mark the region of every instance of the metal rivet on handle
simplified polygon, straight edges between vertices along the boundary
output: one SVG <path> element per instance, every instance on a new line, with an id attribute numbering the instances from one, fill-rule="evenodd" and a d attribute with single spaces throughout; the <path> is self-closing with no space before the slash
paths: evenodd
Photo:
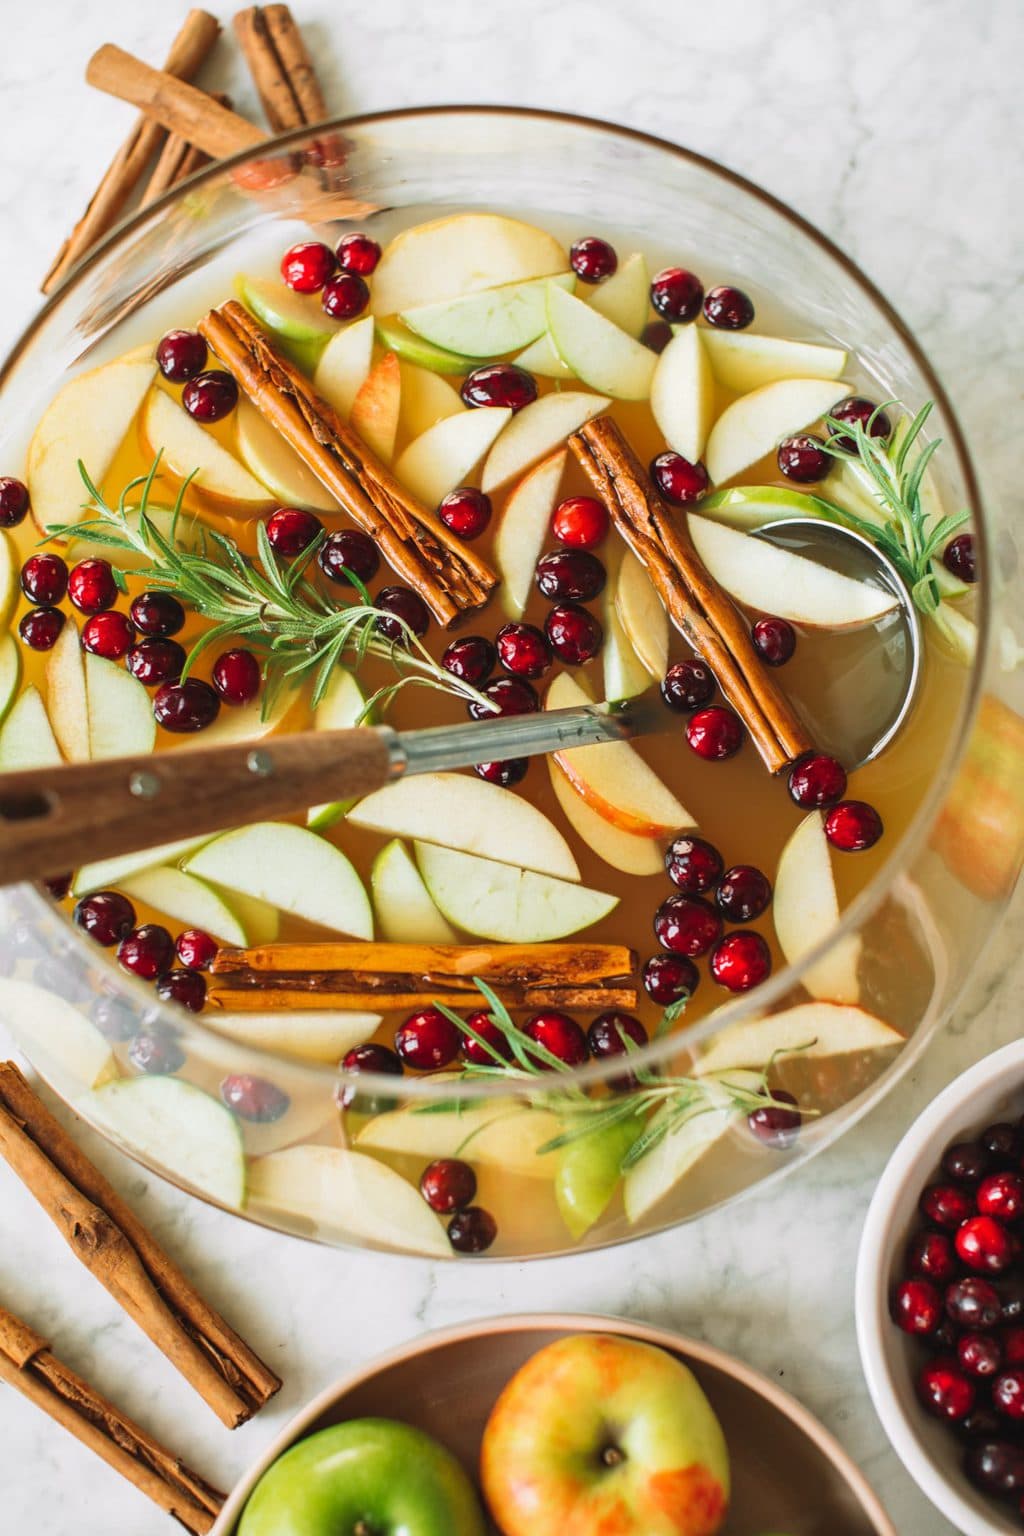
<path id="1" fill-rule="evenodd" d="M 129 781 L 129 789 L 132 795 L 140 798 L 151 799 L 157 796 L 161 789 L 161 782 L 158 776 L 152 773 L 144 771 L 138 771 L 131 774 Z"/>
<path id="2" fill-rule="evenodd" d="M 258 750 L 254 750 L 248 754 L 246 761 L 247 768 L 252 773 L 260 777 L 269 777 L 274 771 L 273 758 L 269 752 Z"/>

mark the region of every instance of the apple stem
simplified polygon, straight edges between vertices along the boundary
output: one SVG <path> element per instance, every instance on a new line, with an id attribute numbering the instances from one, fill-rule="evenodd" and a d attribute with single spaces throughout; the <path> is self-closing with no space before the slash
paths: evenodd
<path id="1" fill-rule="evenodd" d="M 608 1468 L 612 1468 L 622 1464 L 626 1459 L 625 1454 L 617 1445 L 608 1445 L 602 1449 L 600 1456 L 601 1464 Z"/>

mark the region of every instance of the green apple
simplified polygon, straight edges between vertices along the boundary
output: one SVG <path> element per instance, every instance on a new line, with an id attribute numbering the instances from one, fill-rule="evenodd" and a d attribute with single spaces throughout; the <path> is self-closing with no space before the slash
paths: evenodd
<path id="1" fill-rule="evenodd" d="M 88 708 L 89 755 L 94 760 L 133 755 L 143 755 L 152 751 L 156 737 L 156 724 L 149 695 L 143 685 L 133 676 L 114 662 L 87 652 L 84 666 Z"/>
<path id="2" fill-rule="evenodd" d="M 645 327 L 650 310 L 650 276 L 646 260 L 642 253 L 636 252 L 631 254 L 610 278 L 590 288 L 585 299 L 592 308 L 635 339 L 639 338 Z"/>
<path id="3" fill-rule="evenodd" d="M 10 634 L 0 635 L 0 724 L 4 720 L 17 694 L 21 676 L 21 664 L 19 648 Z"/>
<path id="4" fill-rule="evenodd" d="M 650 396 L 652 381 L 660 357 L 593 307 L 551 283 L 547 290 L 547 321 L 555 350 L 578 377 L 592 388 L 612 397 L 625 400 L 645 400 Z"/>
<path id="5" fill-rule="evenodd" d="M 339 504 L 282 436 L 244 395 L 239 399 L 235 413 L 236 444 L 242 461 L 251 472 L 283 505 L 307 508 L 320 512 L 338 514 Z"/>
<path id="6" fill-rule="evenodd" d="M 357 1011 L 310 1010 L 224 1012 L 208 1004 L 203 1016 L 204 1026 L 245 1046 L 319 1063 L 336 1066 L 349 1049 L 371 1040 L 382 1020 L 381 1014 Z"/>
<path id="7" fill-rule="evenodd" d="M 497 439 L 485 461 L 482 477 L 482 489 L 488 495 L 521 476 L 536 463 L 564 445 L 567 438 L 586 422 L 606 408 L 609 403 L 608 397 L 579 391 L 560 391 L 543 395 L 519 411 Z"/>
<path id="8" fill-rule="evenodd" d="M 194 475 L 194 483 L 205 495 L 228 506 L 236 515 L 247 516 L 266 511 L 274 501 L 267 487 L 254 477 L 233 454 L 191 416 L 164 389 L 155 389 L 149 395 L 140 419 L 141 434 L 150 452 L 162 454 L 161 464 L 180 481 Z"/>
<path id="9" fill-rule="evenodd" d="M 251 941 L 238 915 L 224 898 L 205 882 L 176 868 L 158 866 L 120 879 L 119 890 L 133 901 L 147 906 L 186 927 L 202 929 L 226 946 L 245 948 Z"/>
<path id="10" fill-rule="evenodd" d="M 558 1169 L 555 1181 L 555 1196 L 559 1211 L 572 1238 L 578 1241 L 603 1215 L 622 1181 L 622 1161 L 642 1130 L 642 1122 L 633 1116 L 570 1142 L 558 1155 Z"/>
<path id="11" fill-rule="evenodd" d="M 11 707 L 0 729 L 0 772 L 13 772 L 18 770 L 59 766 L 63 760 L 40 694 L 35 685 L 29 685 Z"/>
<path id="12" fill-rule="evenodd" d="M 388 316 L 416 307 L 456 298 L 463 295 L 566 272 L 569 265 L 565 249 L 545 230 L 510 217 L 486 213 L 465 213 L 442 217 L 404 230 L 388 243 L 373 276 L 371 302 L 374 315 Z"/>
<path id="13" fill-rule="evenodd" d="M 484 1427 L 479 1477 L 492 1517 L 505 1536 L 565 1536 L 569 1532 L 630 1536 L 717 1536 L 728 1514 L 730 1487 L 729 1459 L 724 1433 L 693 1372 L 672 1354 L 646 1343 L 609 1334 L 587 1333 L 560 1338 L 532 1355 L 504 1387 Z"/>
<path id="14" fill-rule="evenodd" d="M 246 1162 L 239 1122 L 219 1101 L 188 1082 L 170 1076 L 150 1076 L 118 1080 L 78 1100 L 76 1108 L 128 1150 L 201 1193 L 230 1208 L 240 1208 L 246 1200 Z"/>
<path id="15" fill-rule="evenodd" d="M 716 492 L 700 501 L 701 514 L 741 531 L 753 531 L 767 523 L 794 518 L 823 518 L 834 521 L 836 513 L 829 503 L 815 496 L 783 487 L 743 485 Z M 839 464 L 830 469 L 828 484 L 831 491 L 833 477 Z"/>
<path id="16" fill-rule="evenodd" d="M 553 1179 L 558 1169 L 557 1153 L 543 1153 L 539 1150 L 564 1131 L 565 1125 L 553 1112 L 504 1096 L 484 1101 L 457 1104 L 453 1099 L 451 1111 L 424 1112 L 424 1105 L 414 1102 L 407 1106 L 377 1114 L 364 1125 L 356 1137 L 357 1148 L 416 1157 L 425 1161 L 469 1155 L 475 1164 L 491 1166 L 511 1176 Z M 431 1081 L 437 1085 L 446 1080 L 459 1081 L 458 1074 L 435 1074 Z"/>
<path id="17" fill-rule="evenodd" d="M 314 374 L 314 386 L 319 395 L 326 400 L 341 417 L 347 420 L 357 393 L 370 372 L 374 337 L 374 323 L 372 317 L 367 316 L 349 324 L 332 336 L 323 351 Z"/>
<path id="18" fill-rule="evenodd" d="M 776 934 L 786 962 L 794 965 L 831 934 L 839 922 L 840 912 L 829 848 L 820 811 L 813 811 L 802 821 L 788 839 L 780 856 L 775 879 L 772 913 Z M 833 943 L 801 976 L 802 984 L 813 997 L 837 1003 L 856 1003 L 859 999 L 858 967 L 863 944 L 860 934 L 853 933 Z"/>
<path id="19" fill-rule="evenodd" d="M 382 1418 L 364 1418 L 330 1426 L 296 1443 L 270 1466 L 253 1489 L 238 1526 L 237 1536 L 369 1536 L 376 1532 L 393 1532 L 395 1536 L 485 1536 L 485 1523 L 474 1489 L 456 1458 L 439 1442 L 413 1426 Z"/>
<path id="20" fill-rule="evenodd" d="M 539 376 L 557 379 L 569 379 L 575 377 L 572 370 L 557 352 L 549 331 L 545 330 L 538 338 L 514 358 L 515 363 L 529 372 Z"/>
<path id="21" fill-rule="evenodd" d="M 417 842 L 414 847 L 420 872 L 435 904 L 450 922 L 467 933 L 505 943 L 539 943 L 558 939 L 594 925 L 618 905 L 618 897 L 573 883 L 454 850 Z"/>
<path id="22" fill-rule="evenodd" d="M 200 847 L 211 838 L 212 834 L 182 839 L 83 865 L 76 873 L 72 883 L 71 893 L 77 897 L 96 890 L 119 886 L 122 880 L 141 870 L 146 870 L 159 865 L 170 864 Z"/>
<path id="23" fill-rule="evenodd" d="M 236 288 L 242 302 L 262 324 L 279 336 L 294 342 L 326 342 L 338 332 L 338 323 L 330 318 L 323 309 L 319 295 L 298 293 L 287 286 L 280 278 L 266 279 L 239 274 L 236 279 Z"/>
<path id="24" fill-rule="evenodd" d="M 451 945 L 457 943 L 457 935 L 435 906 L 412 858 L 401 840 L 396 837 L 377 853 L 371 869 L 370 883 L 377 920 L 383 940 L 393 943 L 406 943 Z"/>
<path id="25" fill-rule="evenodd" d="M 20 562 L 12 540 L 0 529 L 0 630 L 6 630 L 8 626 L 20 596 L 19 574 Z"/>
<path id="26" fill-rule="evenodd" d="M 353 401 L 349 421 L 352 428 L 373 453 L 387 465 L 393 458 L 399 421 L 401 398 L 401 377 L 399 360 L 395 351 L 387 351 L 373 366 Z"/>
<path id="27" fill-rule="evenodd" d="M 65 759 L 70 762 L 88 761 L 92 755 L 90 743 L 90 726 L 84 657 L 78 628 L 73 619 L 68 618 L 46 661 L 47 712 L 52 729 Z"/>
<path id="28" fill-rule="evenodd" d="M 432 509 L 451 491 L 468 480 L 474 469 L 513 417 L 508 407 L 482 407 L 442 419 L 406 446 L 394 466 L 395 476 L 426 506 Z"/>
<path id="29" fill-rule="evenodd" d="M 464 375 L 471 371 L 475 365 L 474 359 L 454 353 L 435 345 L 408 328 L 398 317 L 387 319 L 376 319 L 376 335 L 381 345 L 395 352 L 401 359 L 423 368 L 442 375 Z"/>
<path id="30" fill-rule="evenodd" d="M 714 412 L 714 382 L 703 339 L 704 331 L 690 323 L 680 328 L 658 358 L 651 385 L 650 396 L 652 414 L 669 447 L 693 463 L 702 459 Z"/>
<path id="31" fill-rule="evenodd" d="M 902 1045 L 904 1038 L 897 1030 L 862 1008 L 830 1002 L 816 1001 L 797 1005 L 770 1016 L 752 1019 L 722 1028 L 707 1044 L 693 1070 L 697 1076 L 728 1071 L 738 1067 L 762 1068 L 782 1052 L 799 1051 L 801 1059 L 808 1059 L 892 1048 Z"/>
<path id="32" fill-rule="evenodd" d="M 846 366 L 847 354 L 842 348 L 763 335 L 746 331 L 727 331 L 709 327 L 702 331 L 714 374 L 724 388 L 742 395 L 768 384 L 794 378 L 838 379 Z"/>
<path id="33" fill-rule="evenodd" d="M 334 730 L 355 727 L 360 721 L 365 708 L 365 698 L 353 673 L 338 664 L 315 710 L 313 724 L 315 729 Z M 311 830 L 324 831 L 342 818 L 355 803 L 350 799 L 324 803 L 310 809 L 307 814 L 307 825 Z"/>
<path id="34" fill-rule="evenodd" d="M 93 1023 L 62 997 L 44 988 L 22 980 L 0 979 L 0 1020 L 10 1028 L 26 1051 L 38 1064 L 41 1056 L 46 1058 L 45 1066 L 77 1088 L 96 1089 L 118 1077 L 118 1067 L 109 1043 Z"/>
<path id="35" fill-rule="evenodd" d="M 708 436 L 705 458 L 708 473 L 713 484 L 720 487 L 775 451 L 780 440 L 807 427 L 828 413 L 849 390 L 844 383 L 812 378 L 782 380 L 762 387 L 742 396 L 727 407 L 718 418 Z"/>
<path id="36" fill-rule="evenodd" d="M 401 394 L 399 418 L 399 429 L 405 438 L 410 440 L 420 435 L 441 420 L 467 410 L 458 392 L 442 375 L 411 362 L 399 360 Z"/>
<path id="37" fill-rule="evenodd" d="M 549 286 L 571 291 L 576 282 L 572 272 L 549 278 L 536 279 L 462 295 L 437 303 L 403 311 L 400 318 L 412 330 L 436 346 L 475 359 L 499 356 L 527 346 L 541 335 L 547 326 L 547 304 Z"/>
<path id="38" fill-rule="evenodd" d="M 494 559 L 502 579 L 500 595 L 503 609 L 509 618 L 520 619 L 532 594 L 536 565 L 550 534 L 551 517 L 556 505 L 567 460 L 567 450 L 559 449 L 531 469 L 509 493 L 494 540 Z"/>

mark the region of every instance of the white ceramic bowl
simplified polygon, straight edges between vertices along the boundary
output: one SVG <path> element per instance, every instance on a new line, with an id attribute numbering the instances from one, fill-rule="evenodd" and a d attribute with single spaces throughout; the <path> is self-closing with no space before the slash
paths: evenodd
<path id="1" fill-rule="evenodd" d="M 962 1473 L 960 1446 L 948 1428 L 925 1413 L 915 1397 L 914 1378 L 920 1353 L 913 1340 L 894 1325 L 889 1310 L 891 1290 L 899 1275 L 907 1242 L 917 1225 L 917 1204 L 922 1188 L 933 1179 L 946 1146 L 955 1140 L 968 1139 L 989 1124 L 1002 1119 L 1015 1119 L 1024 1109 L 1024 1043 L 1023 1039 L 992 1053 L 953 1081 L 913 1123 L 893 1153 L 879 1181 L 868 1212 L 858 1254 L 855 1311 L 861 1361 L 874 1406 L 893 1447 L 922 1492 L 966 1536 L 1019 1536 L 1020 1524 L 1014 1507 L 977 1492 Z"/>

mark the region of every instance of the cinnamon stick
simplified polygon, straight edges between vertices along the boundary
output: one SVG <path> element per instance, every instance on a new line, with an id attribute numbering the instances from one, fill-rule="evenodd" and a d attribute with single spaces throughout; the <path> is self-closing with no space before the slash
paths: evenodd
<path id="1" fill-rule="evenodd" d="M 323 122 L 328 113 L 314 66 L 300 31 L 287 5 L 277 4 L 264 7 L 252 6 L 237 13 L 233 19 L 235 33 L 249 67 L 266 116 L 275 132 L 286 132 Z M 338 178 L 331 174 L 343 165 L 345 156 L 344 143 L 338 135 L 324 135 L 316 144 L 316 158 L 333 182 Z"/>
<path id="2" fill-rule="evenodd" d="M 70 269 L 118 220 L 165 135 L 161 125 L 142 115 L 116 154 L 81 218 L 59 251 L 41 285 L 43 293 L 49 293 Z M 164 65 L 165 72 L 182 80 L 191 80 L 213 48 L 221 27 L 215 17 L 199 8 L 189 12 L 172 45 Z"/>
<path id="3" fill-rule="evenodd" d="M 195 1536 L 203 1536 L 210 1531 L 226 1498 L 110 1403 L 52 1353 L 47 1341 L 14 1315 L 0 1307 L 0 1378 L 42 1409 Z"/>
<path id="4" fill-rule="evenodd" d="M 209 156 L 176 133 L 169 133 L 166 138 L 140 200 L 140 207 L 145 208 L 162 195 L 209 162 Z M 223 93 L 211 93 L 213 100 L 226 107 L 231 108 L 230 99 Z"/>
<path id="5" fill-rule="evenodd" d="M 0 1063 L 0 1153 L 54 1222 L 73 1251 L 231 1429 L 245 1422 L 280 1388 L 280 1380 L 203 1299 L 108 1182 L 72 1140 L 38 1098 L 13 1062 Z"/>
<path id="6" fill-rule="evenodd" d="M 86 69 L 86 80 L 91 86 L 134 104 L 149 119 L 176 133 L 215 160 L 258 147 L 267 142 L 267 136 L 257 127 L 222 105 L 205 92 L 164 71 L 156 70 L 115 45 L 105 44 L 93 54 Z"/>
<path id="7" fill-rule="evenodd" d="M 448 628 L 464 614 L 483 606 L 499 581 L 488 565 L 411 495 L 291 363 L 274 346 L 268 334 L 240 303 L 230 300 L 208 314 L 198 326 L 211 348 L 268 422 L 297 453 L 359 527 L 376 541 L 385 559 L 399 575 L 419 592 L 436 620 Z"/>
<path id="8" fill-rule="evenodd" d="M 754 648 L 744 619 L 701 562 L 683 520 L 678 522 L 659 496 L 648 475 L 616 423 L 605 415 L 591 420 L 569 439 L 569 445 L 607 508 L 618 531 L 644 565 L 674 625 L 713 670 L 723 693 L 739 714 L 769 771 L 776 774 L 813 747 L 809 734 Z"/>

